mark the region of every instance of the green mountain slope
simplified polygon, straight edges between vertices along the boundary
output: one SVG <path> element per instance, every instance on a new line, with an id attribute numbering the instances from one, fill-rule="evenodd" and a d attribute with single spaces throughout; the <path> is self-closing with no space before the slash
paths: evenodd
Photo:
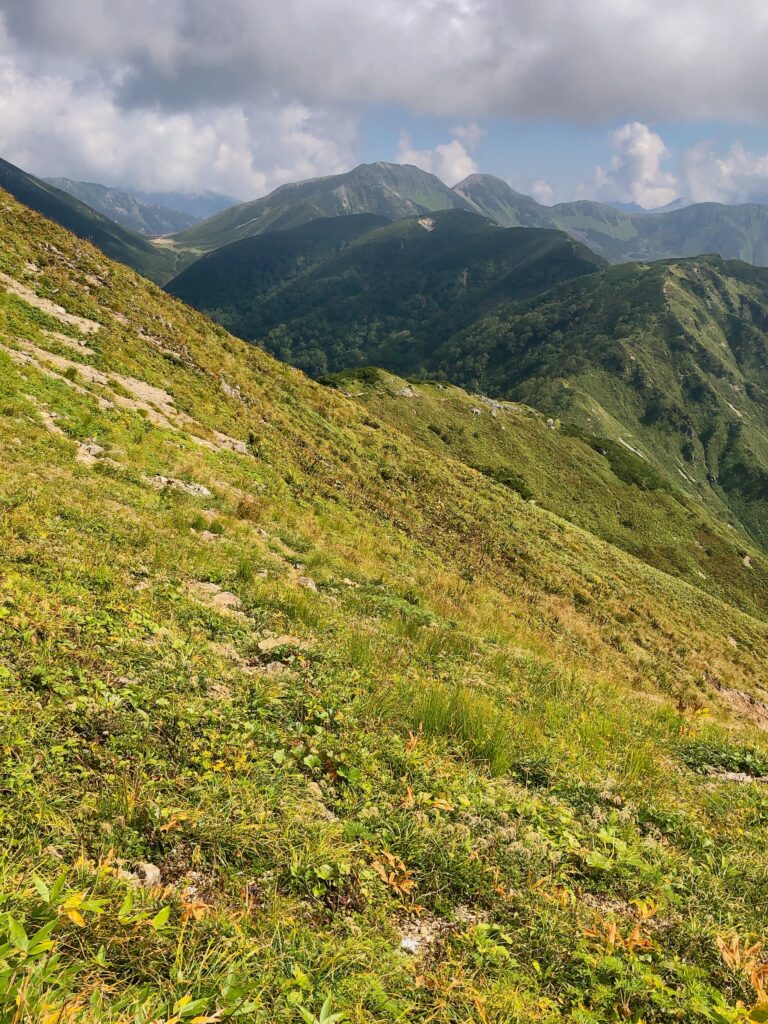
<path id="1" fill-rule="evenodd" d="M 618 1019 L 740 1022 L 757 999 L 748 973 L 722 958 L 718 944 L 765 933 L 766 790 L 755 778 L 768 774 L 768 744 L 760 730 L 768 633 L 765 623 L 628 555 L 380 421 L 370 411 L 242 343 L 99 252 L 3 195 L 0 205 L 0 777 L 2 789 L 0 1012 L 10 1020 L 89 1022 L 240 1020 L 261 1024 L 342 1016 L 349 1024 L 483 1021 L 487 1024 L 610 1024 Z"/>
<path id="2" fill-rule="evenodd" d="M 765 332 L 768 303 L 768 271 L 708 256 L 696 260 L 617 267 L 562 286 L 528 306 L 478 323 L 431 355 L 428 368 L 472 388 L 520 400 L 577 425 L 585 434 L 608 438 L 639 454 L 713 508 L 734 515 L 764 547 L 768 544 L 768 351 Z"/>
<path id="3" fill-rule="evenodd" d="M 768 617 L 768 560 L 742 531 L 738 533 L 679 488 L 676 480 L 663 476 L 617 442 L 584 438 L 528 406 L 470 394 L 451 384 L 407 380 L 371 367 L 342 372 L 324 381 L 363 403 L 378 419 L 408 435 L 439 457 L 452 456 L 520 495 L 659 568 L 764 618 Z"/>
<path id="4" fill-rule="evenodd" d="M 471 205 L 474 211 L 489 218 L 504 227 L 538 227 L 551 228 L 556 226 L 549 208 L 540 204 L 531 197 L 513 190 L 508 183 L 494 176 L 485 174 L 473 174 L 454 186 L 454 191 Z"/>
<path id="5" fill-rule="evenodd" d="M 470 205 L 433 175 L 412 166 L 382 163 L 359 166 L 347 173 L 284 185 L 265 197 L 233 207 L 176 236 L 174 240 L 178 249 L 195 253 L 211 251 L 227 244 L 270 231 L 296 227 L 318 218 L 367 213 L 391 220 L 450 208 L 473 209 Z"/>
<path id="6" fill-rule="evenodd" d="M 460 211 L 444 211 L 407 219 L 353 237 L 367 224 L 356 217 L 320 220 L 291 232 L 277 232 L 216 251 L 172 281 L 167 290 L 218 319 L 240 337 L 256 341 L 273 353 L 315 375 L 354 365 L 377 364 L 408 372 L 421 366 L 432 349 L 500 303 L 541 292 L 562 280 L 592 272 L 604 262 L 560 232 L 498 228 L 479 216 Z M 317 255 L 297 269 L 297 257 L 309 249 Z M 294 254 L 284 263 L 284 253 Z"/>
<path id="7" fill-rule="evenodd" d="M 162 283 L 172 277 L 175 260 L 171 252 L 159 249 L 151 244 L 148 240 L 112 221 L 76 198 L 0 159 L 0 186 L 19 201 L 54 221 L 80 238 L 90 241 L 110 257 L 131 267 L 152 280 Z"/>
<path id="8" fill-rule="evenodd" d="M 564 230 L 612 263 L 640 260 L 655 260 L 715 253 L 729 259 L 739 259 L 760 266 L 768 265 L 768 207 L 756 204 L 730 206 L 714 203 L 703 203 L 652 213 L 627 212 L 593 201 L 579 201 L 546 207 L 512 189 L 506 182 L 490 175 L 476 174 L 454 186 L 455 191 L 472 205 L 473 209 L 504 226 L 524 226 L 547 227 Z"/>
<path id="9" fill-rule="evenodd" d="M 95 183 L 75 181 L 67 178 L 48 178 L 46 183 L 68 193 L 122 226 L 145 235 L 158 235 L 181 231 L 193 225 L 200 219 L 190 214 L 145 201 L 130 193 Z"/>
<path id="10" fill-rule="evenodd" d="M 296 228 L 272 232 L 230 244 L 201 257 L 168 284 L 166 290 L 207 313 L 228 329 L 245 338 L 251 332 L 261 330 L 263 304 L 292 289 L 302 279 L 341 251 L 351 242 L 388 223 L 387 219 L 368 214 L 357 214 L 346 217 L 321 218 Z"/>

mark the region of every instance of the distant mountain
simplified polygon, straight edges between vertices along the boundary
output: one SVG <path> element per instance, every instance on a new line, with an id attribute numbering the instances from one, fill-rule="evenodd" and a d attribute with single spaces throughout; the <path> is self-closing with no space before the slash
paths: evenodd
<path id="1" fill-rule="evenodd" d="M 296 227 L 318 218 L 364 213 L 369 213 L 392 220 L 438 210 L 455 208 L 469 210 L 474 208 L 461 195 L 447 187 L 435 176 L 410 165 L 376 163 L 359 166 L 347 173 L 284 185 L 265 197 L 233 207 L 176 236 L 173 241 L 178 249 L 200 252 L 210 251 L 230 243 L 266 232 Z"/>
<path id="2" fill-rule="evenodd" d="M 159 192 L 146 192 L 138 190 L 128 190 L 140 201 L 159 206 L 186 214 L 193 218 L 195 224 L 243 201 L 238 198 L 225 194 L 205 190 L 201 192 L 189 193 L 175 191 Z"/>
<path id="3" fill-rule="evenodd" d="M 172 274 L 176 256 L 170 251 L 157 248 L 141 235 L 118 224 L 71 195 L 5 161 L 0 159 L 0 186 L 25 205 L 53 220 L 82 239 L 90 241 L 110 257 L 135 269 L 155 282 L 166 281 Z"/>
<path id="4" fill-rule="evenodd" d="M 694 205 L 691 199 L 684 197 L 678 197 L 667 204 L 663 206 L 655 208 L 647 212 L 658 213 L 664 213 Z"/>
<path id="5" fill-rule="evenodd" d="M 379 364 L 401 372 L 417 372 L 430 358 L 430 353 L 457 332 L 501 305 L 537 294 L 564 280 L 588 274 L 605 265 L 603 260 L 560 231 L 502 228 L 463 210 L 449 210 L 399 220 L 381 227 L 381 218 L 360 215 L 319 220 L 290 230 L 274 232 L 226 246 L 193 263 L 166 287 L 173 295 L 206 312 L 244 339 L 256 341 L 269 351 L 315 375 L 358 365 Z"/>
<path id="6" fill-rule="evenodd" d="M 174 250 L 180 271 L 201 254 L 243 239 L 268 232 L 296 227 L 316 219 L 367 213 L 393 220 L 448 209 L 460 209 L 480 214 L 505 227 L 536 227 L 564 230 L 610 262 L 615 263 L 717 253 L 728 259 L 741 259 L 756 265 L 768 265 L 768 206 L 757 204 L 734 206 L 713 203 L 693 204 L 682 198 L 657 211 L 616 208 L 625 204 L 608 204 L 587 200 L 544 206 L 531 197 L 518 192 L 500 178 L 485 174 L 473 174 L 450 189 L 434 176 L 413 166 L 380 163 L 360 165 L 348 173 L 284 185 L 265 197 L 234 206 L 174 235 L 165 243 Z"/>
<path id="7" fill-rule="evenodd" d="M 613 205 L 584 200 L 547 207 L 517 192 L 501 179 L 488 175 L 475 174 L 453 187 L 458 195 L 471 202 L 475 210 L 505 226 L 543 226 L 564 230 L 612 263 L 640 260 L 654 260 L 715 253 L 729 259 L 739 259 L 760 266 L 768 266 L 768 206 L 753 204 L 734 206 L 713 203 L 691 204 L 685 199 L 676 200 L 660 211 L 628 212 Z"/>
<path id="8" fill-rule="evenodd" d="M 643 213 L 648 212 L 646 208 L 633 201 L 627 202 L 615 201 L 607 201 L 603 204 L 623 212 L 630 213 Z"/>
<path id="9" fill-rule="evenodd" d="M 161 235 L 182 230 L 197 222 L 196 218 L 188 214 L 139 199 L 136 195 L 95 183 L 75 181 L 67 178 L 48 178 L 45 182 L 70 194 L 117 223 L 145 235 Z"/>
<path id="10" fill-rule="evenodd" d="M 154 236 L 169 234 L 183 230 L 216 213 L 238 202 L 235 198 L 209 192 L 189 195 L 177 192 L 151 193 L 118 189 L 95 183 L 77 181 L 67 178 L 46 178 L 45 182 L 70 194 L 117 223 L 145 235 Z"/>
<path id="11" fill-rule="evenodd" d="M 547 207 L 543 206 L 531 197 L 515 191 L 502 179 L 486 174 L 473 174 L 454 186 L 454 191 L 469 204 L 474 211 L 493 220 L 500 225 L 507 227 L 553 227 L 553 220 Z"/>

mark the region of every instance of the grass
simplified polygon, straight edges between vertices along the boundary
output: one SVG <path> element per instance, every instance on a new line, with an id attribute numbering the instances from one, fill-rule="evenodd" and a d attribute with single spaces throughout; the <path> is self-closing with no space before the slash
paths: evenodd
<path id="1" fill-rule="evenodd" d="M 0 839 L 0 1021 L 105 1024 L 206 1020 L 301 1021 L 339 1012 L 347 1022 L 488 1022 L 742 1021 L 761 998 L 748 972 L 723 960 L 717 938 L 753 943 L 765 933 L 767 791 L 758 783 L 740 785 L 689 767 L 682 755 L 697 743 L 768 758 L 765 734 L 727 710 L 712 682 L 760 695 L 768 638 L 759 617 L 641 561 L 386 424 L 370 427 L 371 412 L 247 347 L 93 250 L 3 197 L 1 270 L 103 327 L 88 339 L 94 356 L 65 350 L 80 370 L 72 382 L 47 361 L 48 331 L 77 332 L 18 300 L 0 294 Z M 129 403 L 133 378 L 170 392 L 180 416 L 163 425 Z M 77 460 L 86 439 L 105 449 L 93 464 Z M 160 870 L 159 886 L 137 884 L 146 862 Z M 89 367 L 128 391 L 89 382 Z M 421 936 L 413 954 L 400 945 L 415 927 Z M 246 454 L 221 444 L 221 434 L 247 443 Z M 288 636 L 273 652 L 260 645 Z"/>

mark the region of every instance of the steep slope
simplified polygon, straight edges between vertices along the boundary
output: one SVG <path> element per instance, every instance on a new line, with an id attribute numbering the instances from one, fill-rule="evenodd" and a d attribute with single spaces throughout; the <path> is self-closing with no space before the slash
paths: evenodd
<path id="1" fill-rule="evenodd" d="M 296 227 L 318 218 L 368 213 L 391 220 L 450 208 L 471 209 L 470 205 L 433 175 L 409 165 L 377 163 L 361 165 L 346 173 L 282 186 L 265 197 L 232 208 L 174 237 L 176 247 L 194 254 L 213 250 L 229 243 L 271 231 Z"/>
<path id="2" fill-rule="evenodd" d="M 768 557 L 756 548 L 745 533 L 732 530 L 702 504 L 681 491 L 676 479 L 663 476 L 644 460 L 614 440 L 587 438 L 566 428 L 528 406 L 472 395 L 451 384 L 406 380 L 375 368 L 342 372 L 324 381 L 363 403 L 378 419 L 410 436 L 439 457 L 452 456 L 526 498 L 657 567 L 761 617 L 768 618 Z"/>
<path id="3" fill-rule="evenodd" d="M 296 228 L 272 232 L 230 244 L 203 256 L 166 285 L 166 290 L 206 313 L 234 333 L 247 338 L 249 333 L 260 330 L 263 305 L 295 287 L 298 280 L 306 277 L 356 239 L 388 224 L 386 219 L 369 214 L 355 214 L 345 217 L 321 218 Z"/>
<path id="4" fill-rule="evenodd" d="M 604 263 L 588 250 L 559 232 L 499 228 L 479 216 L 460 211 L 442 211 L 432 215 L 409 218 L 365 233 L 346 244 L 366 223 L 357 218 L 345 229 L 338 218 L 322 220 L 290 232 L 270 233 L 256 244 L 242 243 L 221 249 L 184 272 L 168 286 L 170 292 L 217 318 L 240 337 L 255 341 L 273 353 L 315 375 L 351 366 L 373 363 L 408 372 L 421 366 L 431 350 L 499 303 L 541 292 L 562 280 L 592 272 Z M 326 258 L 296 274 L 293 262 L 285 267 L 286 279 L 275 278 L 285 251 L 300 253 L 309 248 Z"/>
<path id="5" fill-rule="evenodd" d="M 617 267 L 559 287 L 536 302 L 491 320 L 482 320 L 432 355 L 428 368 L 466 386 L 526 402 L 574 424 L 591 436 L 607 437 L 636 452 L 713 508 L 737 517 L 764 547 L 768 544 L 768 351 L 765 332 L 768 307 L 768 271 L 714 257 L 693 260 Z"/>
<path id="6" fill-rule="evenodd" d="M 142 200 L 134 194 L 95 183 L 75 181 L 68 178 L 45 178 L 45 182 L 73 196 L 112 220 L 138 233 L 151 236 L 176 232 L 192 226 L 200 219 L 190 214 Z"/>
<path id="7" fill-rule="evenodd" d="M 473 174 L 454 186 L 454 191 L 469 203 L 475 211 L 506 227 L 540 227 L 551 228 L 556 226 L 549 209 L 540 204 L 533 198 L 517 192 L 503 180 L 487 174 Z"/>
<path id="8" fill-rule="evenodd" d="M 717 944 L 765 932 L 765 794 L 755 777 L 768 774 L 768 745 L 760 731 L 768 634 L 764 623 L 627 555 L 375 419 L 370 412 L 232 337 L 92 248 L 3 196 L 0 208 L 0 699 L 2 813 L 0 1011 L 18 1021 L 246 1020 L 258 1024 L 343 1015 L 352 1024 L 613 1022 L 619 1019 L 738 1021 L 757 998 L 746 973 Z"/>
<path id="9" fill-rule="evenodd" d="M 140 235 L 115 223 L 74 197 L 0 159 L 0 186 L 25 205 L 51 219 L 80 238 L 92 242 L 108 256 L 133 268 L 152 280 L 162 283 L 172 277 L 175 260 L 172 252 L 160 250 Z"/>

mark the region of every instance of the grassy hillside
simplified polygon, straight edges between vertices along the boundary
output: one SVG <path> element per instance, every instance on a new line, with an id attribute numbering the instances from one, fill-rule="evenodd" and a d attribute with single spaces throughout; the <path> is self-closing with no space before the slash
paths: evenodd
<path id="1" fill-rule="evenodd" d="M 383 217 L 389 220 L 453 208 L 469 210 L 471 206 L 435 176 L 410 165 L 376 163 L 360 165 L 347 173 L 284 185 L 262 198 L 235 206 L 174 237 L 175 246 L 189 258 L 262 233 L 296 227 L 315 219 L 365 213 Z"/>
<path id="2" fill-rule="evenodd" d="M 142 236 L 115 223 L 74 197 L 0 159 L 0 187 L 12 195 L 20 202 L 54 221 L 78 237 L 90 241 L 110 257 L 131 267 L 150 279 L 161 283 L 173 276 L 175 258 L 171 252 L 158 249 Z"/>
<path id="3" fill-rule="evenodd" d="M 766 930 L 766 833 L 768 746 L 761 731 L 768 632 L 759 620 L 641 562 L 380 421 L 370 411 L 243 344 L 87 245 L 3 196 L 0 309 L 0 658 L 2 810 L 0 1012 L 7 1021 L 242 1021 L 459 1022 L 742 1021 L 765 996 L 764 972 L 752 945 Z"/>
<path id="4" fill-rule="evenodd" d="M 290 231 L 273 233 L 215 251 L 171 282 L 167 290 L 211 315 L 243 339 L 255 340 L 269 351 L 315 375 L 354 365 L 379 364 L 409 372 L 421 366 L 434 348 L 502 302 L 535 294 L 562 280 L 592 272 L 604 262 L 560 232 L 498 228 L 479 216 L 460 211 L 443 211 L 427 217 L 414 217 L 368 231 L 369 222 L 359 217 L 323 219 Z"/>
<path id="5" fill-rule="evenodd" d="M 768 560 L 744 532 L 736 532 L 681 490 L 676 480 L 658 473 L 644 460 L 614 440 L 590 438 L 525 405 L 472 395 L 450 384 L 406 380 L 374 368 L 346 371 L 324 381 L 362 402 L 380 420 L 410 436 L 438 457 L 453 456 L 516 493 L 665 571 L 763 618 L 768 618 Z"/>
<path id="6" fill-rule="evenodd" d="M 472 388 L 523 401 L 577 426 L 588 437 L 607 437 L 647 460 L 726 518 L 737 518 L 765 548 L 768 543 L 768 351 L 765 332 L 768 301 L 768 271 L 711 257 L 688 261 L 616 267 L 574 283 L 567 283 L 525 307 L 481 321 L 431 356 L 430 368 Z"/>

